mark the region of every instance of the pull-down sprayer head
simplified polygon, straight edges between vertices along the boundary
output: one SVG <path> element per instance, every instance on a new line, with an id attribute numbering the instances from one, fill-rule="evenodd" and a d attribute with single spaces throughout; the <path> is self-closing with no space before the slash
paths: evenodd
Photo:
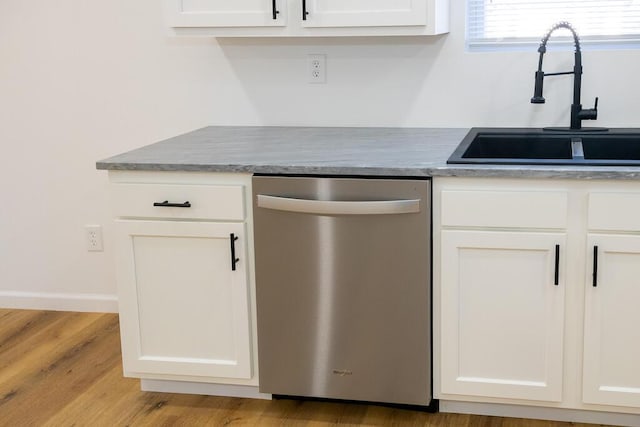
<path id="1" fill-rule="evenodd" d="M 544 72 L 540 70 L 535 72 L 535 80 L 534 95 L 531 99 L 531 103 L 538 104 L 544 104 L 546 101 L 542 94 L 543 92 L 543 88 Z"/>
<path id="2" fill-rule="evenodd" d="M 542 70 L 543 61 L 543 57 L 546 52 L 546 46 L 552 33 L 558 29 L 563 28 L 568 29 L 572 34 L 574 39 L 576 60 L 576 65 L 580 64 L 581 69 L 581 49 L 578 35 L 571 25 L 571 24 L 565 21 L 554 24 L 543 37 L 540 45 L 538 49 L 539 55 L 540 53 L 539 60 L 538 69 L 535 74 L 535 80 L 534 95 L 531 99 L 531 103 L 537 104 L 541 104 L 545 103 L 545 99 L 543 96 L 543 83 L 545 74 Z M 567 74 L 576 73 L 574 68 L 574 72 L 562 73 L 563 74 Z"/>

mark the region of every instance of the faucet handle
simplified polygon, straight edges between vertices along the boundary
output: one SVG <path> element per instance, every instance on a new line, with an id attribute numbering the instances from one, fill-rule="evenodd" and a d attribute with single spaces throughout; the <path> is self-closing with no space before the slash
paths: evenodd
<path id="1" fill-rule="evenodd" d="M 595 103 L 594 108 L 590 109 L 582 109 L 578 111 L 578 116 L 580 120 L 595 120 L 597 119 L 598 107 L 598 97 L 595 98 Z"/>

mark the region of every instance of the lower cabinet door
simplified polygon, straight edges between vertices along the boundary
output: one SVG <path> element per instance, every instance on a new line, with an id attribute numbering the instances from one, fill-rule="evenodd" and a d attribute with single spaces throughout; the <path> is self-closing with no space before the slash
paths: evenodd
<path id="1" fill-rule="evenodd" d="M 250 337 L 245 226 L 241 223 L 211 223 L 201 222 L 117 220 L 117 273 L 122 346 L 125 375 L 139 377 L 151 374 L 208 377 L 251 378 Z M 232 263 L 232 246 L 238 260 Z"/>
<path id="2" fill-rule="evenodd" d="M 587 273 L 584 342 L 583 387 L 583 399 L 585 403 L 613 405 L 640 408 L 640 236 L 610 235 L 601 235 L 589 234 L 588 239 Z"/>
<path id="3" fill-rule="evenodd" d="M 564 256 L 566 237 L 561 233 L 455 231 L 447 230 L 441 233 L 441 351 L 440 355 L 441 393 L 474 396 L 559 402 L 562 398 L 562 381 L 564 304 L 566 260 Z"/>

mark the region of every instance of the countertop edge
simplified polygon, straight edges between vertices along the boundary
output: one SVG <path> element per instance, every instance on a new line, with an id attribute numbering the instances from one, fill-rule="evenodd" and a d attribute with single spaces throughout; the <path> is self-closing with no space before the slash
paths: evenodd
<path id="1" fill-rule="evenodd" d="M 114 163 L 96 162 L 97 170 L 116 171 L 195 172 L 228 173 L 311 175 L 387 176 L 402 177 L 501 177 L 506 178 L 589 179 L 640 180 L 640 170 L 602 167 L 600 170 L 591 168 L 559 169 L 552 167 L 530 168 L 526 167 L 512 168 L 485 166 L 475 166 L 463 168 L 449 166 L 417 168 L 394 168 L 339 166 L 320 166 L 316 167 L 272 165 L 261 166 L 253 165 L 206 165 Z"/>

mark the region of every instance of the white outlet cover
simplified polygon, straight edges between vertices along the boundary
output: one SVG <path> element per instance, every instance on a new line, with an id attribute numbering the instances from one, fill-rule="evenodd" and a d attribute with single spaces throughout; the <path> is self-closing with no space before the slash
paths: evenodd
<path id="1" fill-rule="evenodd" d="M 85 228 L 86 250 L 92 252 L 98 252 L 103 251 L 103 244 L 102 227 L 99 225 L 86 225 Z"/>
<path id="2" fill-rule="evenodd" d="M 326 83 L 327 70 L 326 66 L 327 60 L 325 54 L 309 54 L 307 58 L 307 68 L 308 82 L 317 84 L 318 83 L 322 84 Z"/>

